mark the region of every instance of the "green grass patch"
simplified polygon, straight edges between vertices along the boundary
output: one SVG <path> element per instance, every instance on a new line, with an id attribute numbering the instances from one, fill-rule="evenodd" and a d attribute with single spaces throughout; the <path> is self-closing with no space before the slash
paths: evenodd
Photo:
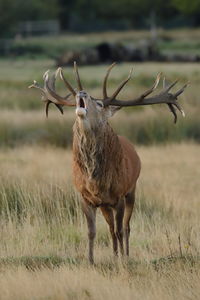
<path id="1" fill-rule="evenodd" d="M 147 40 L 151 38 L 149 31 L 137 30 L 139 31 L 104 32 L 100 33 L 80 34 L 75 33 L 55 36 L 29 37 L 11 41 L 7 56 L 11 56 L 27 58 L 34 58 L 32 57 L 43 58 L 47 57 L 54 58 L 66 51 L 75 50 L 79 50 L 94 46 L 102 42 L 119 43 L 136 46 L 140 40 Z M 175 30 L 171 31 L 163 30 L 158 30 L 158 47 L 162 50 L 168 50 L 178 52 L 198 52 L 200 45 L 198 41 L 199 39 L 199 30 L 183 30 Z"/>
<path id="2" fill-rule="evenodd" d="M 194 256 L 190 254 L 186 255 L 177 255 L 173 256 L 161 257 L 162 258 L 152 260 L 151 263 L 155 269 L 156 271 L 160 271 L 161 272 L 165 269 L 170 268 L 174 266 L 179 266 L 179 268 L 184 268 L 186 267 L 192 271 L 192 268 L 196 268 L 200 266 L 200 256 Z"/>
<path id="3" fill-rule="evenodd" d="M 93 267 L 98 271 L 106 276 L 112 275 L 116 276 L 123 272 L 127 272 L 130 277 L 141 276 L 141 277 L 145 276 L 145 272 L 147 274 L 151 268 L 163 275 L 165 275 L 165 272 L 170 270 L 177 269 L 185 269 L 191 272 L 200 266 L 200 257 L 188 255 L 186 256 L 164 257 L 152 260 L 150 262 L 140 261 L 128 258 L 121 259 L 105 260 L 101 262 L 95 264 Z M 86 265 L 85 264 L 85 260 L 81 261 L 79 258 L 67 257 L 63 257 L 57 256 L 51 255 L 53 256 L 32 256 L 12 257 L 0 258 L 0 270 L 10 267 L 13 268 L 23 266 L 29 270 L 33 270 L 32 271 L 45 268 L 53 269 L 65 266 L 69 268 L 74 268 Z"/>
<path id="4" fill-rule="evenodd" d="M 74 266 L 78 265 L 78 260 L 76 260 L 72 258 L 64 258 L 57 256 L 52 256 L 54 255 L 50 256 L 30 256 L 14 257 L 0 258 L 0 268 L 15 267 L 23 266 L 25 267 L 29 270 L 36 270 L 42 268 L 48 268 L 52 269 L 60 267 L 64 265 Z"/>
<path id="5" fill-rule="evenodd" d="M 144 145 L 159 144 L 172 142 L 191 141 L 200 142 L 200 129 L 198 117 L 199 110 L 197 107 L 197 110 L 190 113 L 189 117 L 184 119 L 180 116 L 176 125 L 174 125 L 172 116 L 169 112 L 157 110 L 153 111 L 136 110 L 126 113 L 119 112 L 117 117 L 111 121 L 111 125 L 117 134 L 125 136 L 133 143 Z M 8 113 L 2 114 L 2 117 L 0 121 L 0 147 L 14 147 L 23 145 L 34 144 L 43 145 L 47 144 L 67 148 L 72 146 L 73 125 L 75 117 L 73 113 L 66 113 L 65 117 L 61 116 L 58 111 L 54 113 L 50 111 L 48 119 L 40 113 Z"/>

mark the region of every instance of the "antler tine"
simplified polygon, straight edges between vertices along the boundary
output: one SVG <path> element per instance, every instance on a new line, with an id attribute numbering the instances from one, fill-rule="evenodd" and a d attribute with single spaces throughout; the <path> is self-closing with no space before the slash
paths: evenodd
<path id="1" fill-rule="evenodd" d="M 49 105 L 52 103 L 50 100 L 47 100 L 45 107 L 46 118 L 47 117 L 48 118 Z"/>
<path id="2" fill-rule="evenodd" d="M 54 90 L 55 90 L 55 83 L 57 75 L 57 72 L 53 73 L 54 74 L 50 77 L 49 78 L 49 83 L 48 83 L 51 89 Z"/>
<path id="3" fill-rule="evenodd" d="M 34 88 L 39 89 L 42 93 L 42 95 L 41 100 L 47 103 L 47 102 L 51 100 L 48 99 L 48 93 L 47 93 L 45 85 L 44 87 L 42 87 L 37 83 L 38 82 L 34 80 L 33 84 L 27 87 L 30 88 Z M 46 71 L 44 75 L 46 76 L 46 75 L 48 71 Z"/>
<path id="4" fill-rule="evenodd" d="M 177 101 L 172 102 L 174 103 L 168 104 L 168 106 L 170 110 L 174 115 L 174 122 L 175 124 L 177 120 L 177 116 L 175 108 L 176 107 L 182 115 L 184 117 L 185 117 L 185 113 L 183 109 L 181 107 Z M 189 83 L 189 82 L 187 83 L 173 95 L 174 99 L 176 100 L 179 95 L 182 94 L 185 89 Z M 168 91 L 176 84 L 178 80 L 177 80 L 169 86 L 166 90 Z"/>
<path id="5" fill-rule="evenodd" d="M 153 92 L 157 87 L 160 81 L 161 75 L 162 77 L 162 72 L 158 73 L 158 74 L 154 83 L 152 87 L 141 95 L 141 98 L 144 98 Z"/>
<path id="6" fill-rule="evenodd" d="M 74 96 L 76 95 L 76 93 L 72 86 L 70 84 L 66 79 L 64 76 L 62 68 L 58 68 L 56 72 L 57 75 L 59 72 L 60 77 L 64 82 L 67 87 Z"/>
<path id="7" fill-rule="evenodd" d="M 47 92 L 48 95 L 47 96 L 48 98 L 53 98 L 55 103 L 55 100 L 57 104 L 57 100 L 62 101 L 63 101 L 63 98 L 60 96 L 52 89 L 51 84 L 52 82 L 49 77 L 49 71 L 48 71 L 46 72 L 45 72 L 43 76 L 44 82 L 44 87 Z M 50 100 L 52 99 L 48 99 Z"/>
<path id="8" fill-rule="evenodd" d="M 171 87 L 174 87 L 177 83 L 179 81 L 177 78 L 173 83 L 166 87 L 165 91 L 168 92 L 173 88 Z"/>
<path id="9" fill-rule="evenodd" d="M 176 101 L 173 105 L 175 105 L 178 110 L 179 110 L 183 117 L 185 117 L 185 112 L 184 111 L 181 107 Z"/>
<path id="10" fill-rule="evenodd" d="M 103 96 L 104 100 L 108 98 L 107 91 L 107 80 L 112 69 L 116 64 L 117 63 L 114 63 L 110 65 L 108 69 L 104 78 L 103 85 Z"/>
<path id="11" fill-rule="evenodd" d="M 50 70 L 48 69 L 43 75 L 42 77 L 44 81 L 46 78 L 46 76 L 47 78 Z"/>
<path id="12" fill-rule="evenodd" d="M 175 93 L 175 97 L 177 97 L 184 92 L 185 88 L 189 85 L 189 82 L 187 82 L 182 88 Z"/>
<path id="13" fill-rule="evenodd" d="M 177 102 L 174 102 L 174 104 L 168 104 L 168 106 L 171 112 L 173 113 L 175 118 L 174 120 L 175 124 L 177 120 L 177 117 L 175 109 L 173 106 L 173 105 L 179 110 L 183 117 L 185 117 L 185 114 L 183 110 Z M 166 79 L 164 76 L 163 81 L 163 88 L 167 90 L 170 90 L 172 86 L 174 86 L 177 82 L 179 80 L 177 80 L 171 85 L 167 87 L 166 83 Z M 184 90 L 187 85 L 186 83 L 183 88 L 182 88 L 174 94 L 174 97 L 178 97 Z"/>
<path id="14" fill-rule="evenodd" d="M 174 104 L 168 104 L 168 106 L 170 110 L 174 116 L 174 123 L 178 122 L 177 121 L 177 116 L 176 111 L 173 105 Z"/>
<path id="15" fill-rule="evenodd" d="M 74 62 L 74 70 L 76 78 L 78 85 L 79 91 L 82 91 L 83 89 L 80 78 L 77 65 L 75 61 Z"/>
<path id="16" fill-rule="evenodd" d="M 127 79 L 123 80 L 120 84 L 119 86 L 113 94 L 109 99 L 110 102 L 112 102 L 112 100 L 116 98 L 119 93 L 122 89 L 128 82 L 131 78 L 132 73 L 133 69 L 134 68 L 131 68 L 128 76 Z"/>
<path id="17" fill-rule="evenodd" d="M 40 90 L 41 90 L 42 93 L 45 94 L 44 88 L 39 85 L 36 80 L 34 80 L 32 85 L 28 86 L 28 88 L 36 88 Z"/>
<path id="18" fill-rule="evenodd" d="M 49 105 L 53 103 L 52 101 L 48 100 L 47 100 L 45 108 L 46 116 L 48 119 L 48 115 Z M 65 114 L 64 113 L 62 106 L 59 104 L 54 103 L 55 105 L 61 113 L 61 114 Z"/>
<path id="19" fill-rule="evenodd" d="M 163 80 L 163 88 L 167 87 L 166 86 L 166 77 L 164 75 Z"/>

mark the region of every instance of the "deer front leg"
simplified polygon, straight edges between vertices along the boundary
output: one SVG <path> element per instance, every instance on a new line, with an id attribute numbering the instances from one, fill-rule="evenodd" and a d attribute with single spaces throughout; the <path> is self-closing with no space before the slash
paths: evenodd
<path id="1" fill-rule="evenodd" d="M 88 253 L 89 261 L 92 264 L 94 264 L 94 241 L 96 234 L 96 208 L 89 205 L 88 205 L 86 201 L 83 201 L 82 205 L 82 209 L 86 217 L 88 228 L 89 249 L 89 255 Z"/>
<path id="2" fill-rule="evenodd" d="M 119 242 L 121 255 L 124 255 L 123 238 L 123 226 L 124 208 L 124 199 L 122 198 L 123 199 L 119 199 L 119 201 L 117 205 L 114 210 L 115 210 L 115 225 L 116 235 L 118 239 Z"/>

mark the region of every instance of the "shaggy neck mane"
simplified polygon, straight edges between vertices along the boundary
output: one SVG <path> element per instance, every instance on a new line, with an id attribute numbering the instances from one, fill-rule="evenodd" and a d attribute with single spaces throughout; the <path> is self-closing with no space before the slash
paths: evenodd
<path id="1" fill-rule="evenodd" d="M 120 172 L 120 167 L 122 159 L 122 151 L 120 143 L 118 137 L 107 122 L 100 126 L 91 130 L 84 132 L 80 129 L 78 122 L 76 121 L 74 125 L 73 153 L 74 157 L 74 162 L 77 163 L 82 173 L 88 177 L 91 181 L 95 181 L 100 187 L 110 186 L 114 176 L 119 176 Z"/>

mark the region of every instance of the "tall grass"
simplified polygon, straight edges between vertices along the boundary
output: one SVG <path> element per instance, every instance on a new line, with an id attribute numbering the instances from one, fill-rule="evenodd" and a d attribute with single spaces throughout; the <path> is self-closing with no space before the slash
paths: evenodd
<path id="1" fill-rule="evenodd" d="M 189 232 L 194 236 L 199 226 L 198 222 L 199 208 L 198 202 L 199 196 L 199 171 L 196 167 L 198 160 L 199 145 L 170 145 L 169 146 L 139 147 L 137 148 L 143 164 L 142 172 L 137 193 L 137 202 L 133 225 L 135 233 L 132 242 L 136 244 L 135 253 L 138 258 L 145 254 L 152 258 L 158 255 L 166 255 L 167 247 L 163 248 L 163 240 L 167 244 L 165 233 L 166 229 L 175 231 L 173 239 L 177 238 L 176 234 L 181 233 L 183 239 L 187 240 Z M 48 230 L 48 226 L 59 235 L 59 226 L 63 227 L 66 223 L 66 231 L 68 226 L 75 226 L 74 231 L 79 230 L 83 225 L 83 219 L 79 203 L 79 197 L 72 187 L 71 170 L 71 153 L 61 149 L 45 147 L 26 147 L 6 150 L 0 151 L 1 169 L 0 204 L 2 225 L 9 228 L 9 224 L 21 224 L 17 230 L 25 230 L 28 221 L 31 228 L 41 223 Z M 147 243 L 155 244 L 157 248 L 154 253 L 148 250 Z M 103 233 L 101 238 L 107 243 L 108 236 Z M 101 230 L 102 222 L 100 217 L 100 232 L 105 230 L 106 224 Z M 200 241 L 198 238 L 192 242 L 197 245 Z M 162 242 L 157 238 L 163 232 Z M 189 231 L 193 226 L 193 234 Z M 144 254 L 139 252 L 143 248 Z M 11 226 L 11 231 L 16 229 Z M 19 239 L 19 244 L 24 241 Z M 137 243 L 139 248 L 137 253 Z M 48 234 L 45 238 L 49 239 Z M 45 247 L 45 244 L 40 246 Z"/>
<path id="2" fill-rule="evenodd" d="M 200 290 L 199 281 L 200 248 L 199 229 L 199 201 L 200 193 L 199 184 L 200 170 L 196 167 L 199 163 L 199 146 L 194 144 L 182 144 L 176 145 L 143 147 L 138 145 L 137 149 L 142 161 L 142 172 L 137 191 L 137 201 L 131 224 L 130 260 L 113 259 L 111 245 L 107 224 L 99 212 L 97 218 L 97 236 L 95 246 L 95 255 L 96 265 L 92 268 L 88 267 L 86 256 L 87 252 L 87 232 L 85 219 L 81 212 L 79 195 L 72 189 L 70 169 L 71 153 L 60 148 L 48 147 L 20 147 L 13 149 L 5 149 L 0 151 L 1 172 L 0 177 L 1 184 L 0 191 L 1 223 L 0 239 L 0 277 L 1 299 L 86 299 L 90 298 L 99 299 L 105 298 L 128 299 L 197 299 Z"/>
<path id="3" fill-rule="evenodd" d="M 199 117 L 200 109 L 196 109 L 186 108 L 186 118 L 182 118 L 181 114 L 176 125 L 173 122 L 173 117 L 166 107 L 151 109 L 135 109 L 124 111 L 119 111 L 117 115 L 110 121 L 111 125 L 118 134 L 123 135 L 130 139 L 134 143 L 146 145 L 174 142 L 179 142 L 184 140 L 200 142 L 200 134 Z M 0 112 L 0 147 L 15 147 L 20 145 L 37 144 L 43 145 L 48 144 L 66 148 L 67 147 L 71 148 L 73 131 L 72 129 L 75 118 L 74 110 L 66 111 L 64 116 L 60 116 L 60 112 L 56 111 L 50 110 L 48 119 L 46 119 L 44 112 L 32 112 L 10 111 L 4 111 Z"/>

